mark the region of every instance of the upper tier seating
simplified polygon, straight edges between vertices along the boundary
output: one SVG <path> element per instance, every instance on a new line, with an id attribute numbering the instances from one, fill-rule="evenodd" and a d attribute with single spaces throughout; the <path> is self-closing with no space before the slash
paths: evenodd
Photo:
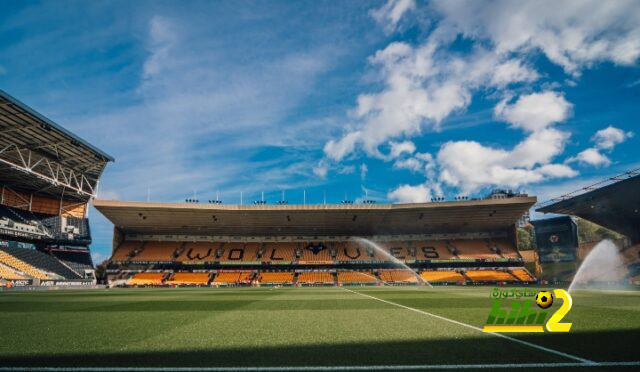
<path id="1" fill-rule="evenodd" d="M 131 256 L 135 255 L 136 252 L 140 250 L 142 246 L 142 242 L 138 241 L 123 241 L 117 248 L 113 254 L 111 258 L 112 261 L 127 261 L 131 260 Z"/>
<path id="2" fill-rule="evenodd" d="M 209 281 L 210 274 L 208 272 L 200 273 L 201 272 L 195 273 L 185 272 L 183 273 L 180 272 L 173 274 L 171 279 L 166 281 L 167 284 L 184 285 L 207 285 Z"/>
<path id="3" fill-rule="evenodd" d="M 463 276 L 459 272 L 451 270 L 430 270 L 428 271 L 424 271 L 420 273 L 421 278 L 428 282 L 434 282 L 432 283 L 443 282 L 464 282 L 465 280 Z"/>
<path id="4" fill-rule="evenodd" d="M 418 281 L 416 277 L 415 273 L 408 270 L 390 270 L 388 271 L 379 271 L 379 275 L 382 281 L 387 282 L 402 282 L 417 283 Z"/>
<path id="5" fill-rule="evenodd" d="M 293 283 L 294 277 L 294 272 L 264 272 L 259 274 L 258 279 L 259 283 L 271 284 L 269 283 L 278 284 L 284 284 Z"/>
<path id="6" fill-rule="evenodd" d="M 54 257 L 46 253 L 38 251 L 34 249 L 17 248 L 9 247 L 2 248 L 2 250 L 11 255 L 42 271 L 53 273 L 67 279 L 79 279 L 82 277 L 66 266 Z"/>
<path id="7" fill-rule="evenodd" d="M 462 259 L 496 259 L 501 257 L 498 254 L 492 251 L 486 241 L 480 240 L 454 240 L 450 242 L 458 251 L 458 257 Z"/>
<path id="8" fill-rule="evenodd" d="M 219 250 L 220 254 L 219 261 L 222 262 L 253 262 L 258 261 L 256 256 L 260 246 L 260 244 L 256 243 L 247 243 L 249 244 L 233 242 L 231 243 L 224 243 Z"/>
<path id="9" fill-rule="evenodd" d="M 222 243 L 198 242 L 189 242 L 184 245 L 184 249 L 181 254 L 177 257 L 176 261 L 184 262 L 187 261 L 192 261 L 211 262 L 216 261 L 216 252 L 220 247 Z"/>
<path id="10" fill-rule="evenodd" d="M 24 273 L 31 277 L 42 280 L 49 279 L 53 279 L 53 277 L 33 266 L 25 262 L 2 250 L 0 250 L 0 262 Z"/>
<path id="11" fill-rule="evenodd" d="M 139 254 L 135 256 L 134 261 L 173 261 L 173 255 L 175 251 L 179 248 L 182 243 L 178 242 L 164 242 L 148 241 L 143 244 L 142 250 Z"/>
<path id="12" fill-rule="evenodd" d="M 371 283 L 378 282 L 374 275 L 370 273 L 351 271 L 342 271 L 337 273 L 337 278 L 339 283 Z"/>
<path id="13" fill-rule="evenodd" d="M 369 250 L 365 248 L 354 242 L 342 242 L 334 244 L 334 248 L 337 253 L 337 261 L 369 261 L 373 260 L 372 256 L 369 254 Z"/>
<path id="14" fill-rule="evenodd" d="M 264 252 L 261 258 L 261 262 L 270 262 L 274 263 L 281 262 L 290 262 L 295 260 L 295 252 L 297 244 L 295 243 L 266 243 L 264 247 Z"/>
<path id="15" fill-rule="evenodd" d="M 496 239 L 488 241 L 489 247 L 495 246 L 498 248 L 502 256 L 506 258 L 517 259 L 522 257 L 518 252 L 518 251 L 515 245 L 510 242 L 506 239 Z"/>
<path id="16" fill-rule="evenodd" d="M 328 246 L 324 244 L 320 243 L 309 243 L 302 245 L 302 255 L 299 259 L 299 263 L 304 264 L 314 264 L 333 263 L 333 260 L 330 254 L 330 250 Z"/>
<path id="17" fill-rule="evenodd" d="M 449 260 L 458 258 L 448 249 L 448 242 L 441 240 L 437 240 L 435 241 L 419 241 L 413 242 L 412 247 L 416 248 L 415 249 L 416 259 L 421 261 L 428 260 Z"/>
<path id="18" fill-rule="evenodd" d="M 128 280 L 127 284 L 132 285 L 162 285 L 165 273 L 161 272 L 144 272 L 140 273 L 136 273 Z"/>
<path id="19" fill-rule="evenodd" d="M 511 272 L 518 280 L 528 282 L 532 282 L 536 280 L 526 269 L 522 268 L 517 268 L 519 269 L 513 269 Z"/>
<path id="20" fill-rule="evenodd" d="M 468 270 L 464 273 L 473 281 L 476 282 L 511 282 L 518 280 L 508 272 L 500 270 Z"/>
<path id="21" fill-rule="evenodd" d="M 415 259 L 410 254 L 407 242 L 385 242 L 383 243 L 379 243 L 379 245 L 387 254 L 381 252 L 377 250 L 373 250 L 374 255 L 373 259 L 380 261 L 393 261 L 392 257 L 396 259 L 401 262 Z"/>
<path id="22" fill-rule="evenodd" d="M 332 284 L 335 282 L 332 273 L 326 272 L 303 272 L 298 275 L 298 283 L 314 284 L 318 283 L 319 284 Z"/>
<path id="23" fill-rule="evenodd" d="M 10 280 L 23 280 L 28 278 L 22 275 L 21 275 L 13 269 L 10 267 L 3 264 L 0 264 L 0 277 L 1 279 Z"/>
<path id="24" fill-rule="evenodd" d="M 251 277 L 252 273 L 250 272 L 221 272 L 216 275 L 212 283 L 248 283 L 251 281 Z"/>

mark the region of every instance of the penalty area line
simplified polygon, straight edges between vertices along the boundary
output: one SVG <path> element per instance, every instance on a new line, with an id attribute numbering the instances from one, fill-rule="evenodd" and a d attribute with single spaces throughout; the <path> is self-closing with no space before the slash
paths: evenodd
<path id="1" fill-rule="evenodd" d="M 352 293 L 378 301 L 401 308 L 448 322 L 471 329 L 478 331 L 484 334 L 488 334 L 533 348 L 580 362 L 580 365 L 599 365 L 599 363 L 597 362 L 566 353 L 553 349 L 505 335 L 501 333 L 487 332 L 483 332 L 483 329 L 478 327 L 461 322 L 438 315 L 425 311 L 400 304 L 362 293 L 348 289 L 343 287 L 343 289 Z"/>
<path id="2" fill-rule="evenodd" d="M 577 367 L 582 368 L 605 367 L 623 367 L 640 366 L 640 361 L 620 361 L 618 362 L 601 362 L 597 364 L 588 364 L 581 362 L 547 363 L 516 363 L 494 364 L 446 364 L 424 365 L 393 365 L 345 366 L 289 366 L 277 367 L 273 366 L 261 367 L 148 367 L 0 367 L 0 371 L 14 372 L 21 371 L 66 372 L 78 372 L 82 371 L 99 372 L 116 370 L 134 372 L 160 371 L 167 372 L 222 372 L 287 371 L 386 371 L 409 370 L 444 370 L 479 369 L 512 369 L 561 368 Z"/>

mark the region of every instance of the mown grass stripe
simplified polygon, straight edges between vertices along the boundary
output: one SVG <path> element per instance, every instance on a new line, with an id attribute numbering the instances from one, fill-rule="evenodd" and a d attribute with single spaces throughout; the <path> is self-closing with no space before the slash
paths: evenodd
<path id="1" fill-rule="evenodd" d="M 356 366 L 285 366 L 279 367 L 275 366 L 263 367 L 0 367 L 0 371 L 14 372 L 23 371 L 66 372 L 86 371 L 93 372 L 99 372 L 116 370 L 134 372 L 159 371 L 200 372 L 225 372 L 238 371 L 242 372 L 265 371 L 362 371 L 411 370 L 434 370 L 443 369 L 448 370 L 471 369 L 518 369 L 549 368 L 576 368 L 629 367 L 640 366 L 640 361 L 613 361 L 609 362 L 599 362 L 595 364 L 589 364 L 581 362 L 551 363 L 516 363 L 494 364 L 447 364 L 425 365 L 378 365 Z"/>
<path id="2" fill-rule="evenodd" d="M 574 360 L 578 361 L 584 364 L 594 365 L 598 365 L 598 363 L 590 360 L 539 345 L 512 337 L 499 333 L 488 332 L 487 334 L 492 335 L 533 348 Z M 342 289 L 353 293 L 362 296 L 408 310 L 432 317 L 471 329 L 481 332 L 483 332 L 482 328 L 477 327 L 451 319 L 428 312 L 393 302 L 345 288 Z"/>

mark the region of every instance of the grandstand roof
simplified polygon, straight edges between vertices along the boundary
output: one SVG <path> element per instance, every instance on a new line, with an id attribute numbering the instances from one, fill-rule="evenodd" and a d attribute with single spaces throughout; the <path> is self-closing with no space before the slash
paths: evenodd
<path id="1" fill-rule="evenodd" d="M 108 162 L 115 159 L 37 112 L 0 89 L 0 183 L 25 191 L 82 200 L 86 200 L 95 194 L 98 180 Z"/>
<path id="2" fill-rule="evenodd" d="M 495 231 L 511 227 L 536 201 L 536 197 L 513 197 L 513 198 L 410 204 L 316 205 L 233 205 L 131 202 L 104 200 L 94 200 L 94 206 L 121 230 L 125 233 L 138 234 L 256 236 L 367 236 L 386 234 L 421 234 Z"/>
<path id="3" fill-rule="evenodd" d="M 613 177 L 595 185 L 590 186 L 544 204 L 537 211 L 548 213 L 575 215 L 625 235 L 634 243 L 640 242 L 640 169 L 615 177 Z M 602 184 L 607 184 L 599 188 L 595 188 Z"/>

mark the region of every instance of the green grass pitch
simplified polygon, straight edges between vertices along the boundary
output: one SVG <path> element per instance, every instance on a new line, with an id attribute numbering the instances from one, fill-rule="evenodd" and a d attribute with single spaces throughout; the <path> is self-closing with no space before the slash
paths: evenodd
<path id="1" fill-rule="evenodd" d="M 0 293 L 0 367 L 20 366 L 165 367 L 236 367 L 337 366 L 544 363 L 567 363 L 575 360 L 422 313 L 418 310 L 477 327 L 483 327 L 492 304 L 489 294 L 493 287 L 437 287 L 432 289 L 421 287 L 370 287 L 178 289 L 136 289 L 80 290 Z M 563 321 L 574 323 L 570 333 L 507 334 L 508 336 L 553 350 L 593 361 L 637 361 L 640 342 L 640 292 L 595 292 L 581 291 L 573 295 L 573 308 Z"/>

